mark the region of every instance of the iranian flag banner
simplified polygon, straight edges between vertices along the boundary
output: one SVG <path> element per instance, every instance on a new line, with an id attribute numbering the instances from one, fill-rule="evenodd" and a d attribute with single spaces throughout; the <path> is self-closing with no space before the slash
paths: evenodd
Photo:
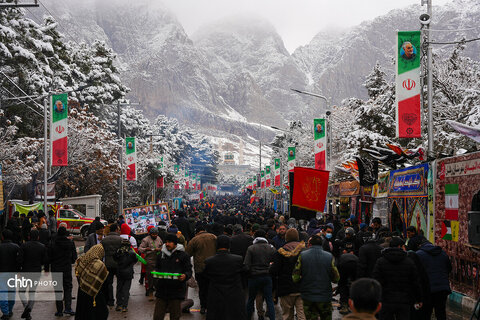
<path id="1" fill-rule="evenodd" d="M 265 168 L 266 174 L 266 186 L 267 188 L 271 186 L 271 168 L 270 166 L 266 166 L 266 170 Z"/>
<path id="2" fill-rule="evenodd" d="M 197 190 L 201 190 L 201 182 L 199 177 L 198 176 L 196 181 L 197 189 Z"/>
<path id="3" fill-rule="evenodd" d="M 50 162 L 51 166 L 68 166 L 68 139 L 67 135 L 68 123 L 68 94 L 53 95 L 51 96 L 50 121 L 50 129 L 51 153 Z"/>
<path id="4" fill-rule="evenodd" d="M 421 91 L 420 80 L 420 64 L 421 36 L 420 31 L 397 31 L 396 59 L 396 135 L 400 138 L 421 138 L 421 116 L 420 95 Z"/>
<path id="5" fill-rule="evenodd" d="M 288 172 L 292 172 L 294 171 L 296 154 L 296 148 L 294 147 L 288 147 L 288 160 L 287 162 Z"/>
<path id="6" fill-rule="evenodd" d="M 187 168 L 185 168 L 185 189 L 188 190 L 189 188 L 189 172 Z"/>
<path id="7" fill-rule="evenodd" d="M 196 173 L 193 173 L 192 176 L 192 189 L 195 190 L 196 190 Z"/>
<path id="8" fill-rule="evenodd" d="M 263 170 L 261 170 L 261 188 L 264 189 L 265 187 L 265 171 Z"/>
<path id="9" fill-rule="evenodd" d="M 275 174 L 274 182 L 274 186 L 281 186 L 281 179 L 280 174 L 281 164 L 281 160 L 278 158 L 277 157 L 274 161 L 274 176 Z"/>
<path id="10" fill-rule="evenodd" d="M 127 137 L 126 139 L 125 137 L 126 149 L 127 168 L 126 179 L 128 181 L 136 181 L 137 179 L 137 163 L 136 146 L 136 142 L 135 137 Z"/>
<path id="11" fill-rule="evenodd" d="M 257 189 L 257 177 L 255 174 L 253 177 L 253 189 Z"/>
<path id="12" fill-rule="evenodd" d="M 459 206 L 459 188 L 458 184 L 446 184 L 445 187 L 445 219 L 450 220 L 458 220 Z"/>
<path id="13" fill-rule="evenodd" d="M 326 127 L 326 119 L 314 119 L 314 143 L 315 165 L 315 169 L 320 170 L 326 170 L 327 166 L 326 151 L 327 142 Z"/>

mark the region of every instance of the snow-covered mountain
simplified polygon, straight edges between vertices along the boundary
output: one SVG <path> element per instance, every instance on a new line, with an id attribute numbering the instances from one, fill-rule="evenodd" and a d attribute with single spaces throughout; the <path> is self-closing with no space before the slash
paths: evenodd
<path id="1" fill-rule="evenodd" d="M 274 134 L 273 130 L 260 129 L 258 125 L 285 127 L 289 120 L 311 120 L 313 115 L 322 116 L 326 106 L 324 101 L 295 94 L 289 88 L 295 88 L 318 92 L 328 97 L 331 105 L 351 96 L 362 98 L 367 96 L 362 85 L 366 75 L 370 73 L 377 61 L 392 75 L 395 37 L 395 30 L 414 30 L 420 27 L 418 16 L 426 11 L 425 7 L 415 5 L 396 10 L 346 31 L 324 31 L 316 35 L 308 45 L 298 48 L 291 56 L 286 49 L 281 38 L 271 24 L 257 17 L 243 16 L 232 17 L 205 26 L 192 35 L 187 35 L 179 21 L 160 1 L 148 0 L 84 0 L 44 0 L 45 4 L 60 22 L 60 31 L 64 31 L 68 39 L 91 41 L 102 38 L 118 55 L 124 81 L 131 89 L 130 97 L 140 102 L 148 115 L 164 114 L 176 118 L 183 124 L 199 128 L 206 134 L 235 141 L 237 136 L 252 141 L 262 135 L 267 142 Z M 480 5 L 477 0 L 457 0 L 445 6 L 434 8 L 433 30 L 463 29 L 455 32 L 433 31 L 433 41 L 443 41 L 478 37 L 478 22 L 480 18 Z M 468 43 L 465 54 L 478 60 L 479 42 Z M 453 46 L 436 47 L 434 52 L 441 54 Z"/>
<path id="2" fill-rule="evenodd" d="M 378 61 L 387 73 L 391 75 L 393 81 L 396 30 L 416 30 L 420 29 L 419 16 L 426 12 L 426 8 L 419 5 L 413 5 L 405 8 L 393 10 L 387 14 L 370 21 L 365 22 L 347 31 L 341 32 L 319 32 L 308 45 L 296 49 L 292 56 L 304 72 L 313 78 L 314 88 L 325 95 L 331 97 L 333 102 L 338 103 L 343 99 L 350 97 L 366 98 L 366 91 L 362 85 L 366 77 Z M 432 25 L 432 41 L 447 42 L 464 39 L 477 38 L 480 31 L 478 24 L 480 20 L 480 3 L 475 0 L 456 0 L 444 6 L 434 6 Z M 478 54 L 480 47 L 480 42 L 473 42 L 468 44 L 464 54 L 474 59 L 479 60 Z M 442 56 L 448 49 L 452 49 L 452 45 L 434 46 L 434 52 Z M 445 31 L 454 29 L 458 31 Z"/>

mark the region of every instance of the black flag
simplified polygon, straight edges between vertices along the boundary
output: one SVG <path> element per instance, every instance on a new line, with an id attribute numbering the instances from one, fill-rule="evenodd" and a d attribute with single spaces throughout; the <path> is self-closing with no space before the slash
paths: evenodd
<path id="1" fill-rule="evenodd" d="M 357 162 L 359 174 L 360 181 L 360 185 L 363 186 L 371 186 L 377 183 L 378 175 L 378 161 L 364 158 L 361 158 L 357 157 Z"/>

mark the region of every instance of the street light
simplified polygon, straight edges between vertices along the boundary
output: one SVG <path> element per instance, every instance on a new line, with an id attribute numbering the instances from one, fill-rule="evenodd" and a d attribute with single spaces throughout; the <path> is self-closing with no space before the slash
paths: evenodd
<path id="1" fill-rule="evenodd" d="M 331 162 L 332 152 L 331 129 L 331 125 L 330 118 L 331 112 L 332 111 L 328 110 L 326 111 L 328 134 L 327 140 L 328 148 L 328 158 L 327 156 L 329 168 L 330 170 L 332 169 Z M 327 108 L 330 106 L 328 99 L 324 96 L 319 94 L 309 92 L 291 88 L 291 90 L 297 93 L 311 96 L 323 99 L 326 102 Z"/>

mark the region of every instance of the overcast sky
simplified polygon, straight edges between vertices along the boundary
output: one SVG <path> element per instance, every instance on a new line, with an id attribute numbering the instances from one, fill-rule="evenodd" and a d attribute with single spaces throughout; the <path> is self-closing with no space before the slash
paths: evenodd
<path id="1" fill-rule="evenodd" d="M 189 35 L 193 33 L 202 25 L 239 13 L 254 13 L 267 19 L 273 24 L 282 38 L 288 51 L 292 52 L 299 46 L 307 44 L 319 31 L 328 28 L 349 27 L 374 18 L 396 8 L 401 8 L 411 4 L 420 4 L 421 0 L 294 0 L 163 0 L 161 1 L 175 13 Z M 435 5 L 441 5 L 451 1 L 449 0 L 432 0 Z"/>

